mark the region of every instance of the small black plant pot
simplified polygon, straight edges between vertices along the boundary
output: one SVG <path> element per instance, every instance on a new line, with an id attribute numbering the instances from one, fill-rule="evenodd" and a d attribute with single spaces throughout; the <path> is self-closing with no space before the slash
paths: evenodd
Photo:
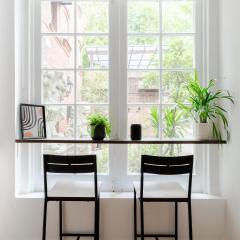
<path id="1" fill-rule="evenodd" d="M 142 129 L 141 124 L 132 124 L 131 127 L 131 139 L 134 140 L 141 140 L 142 134 Z"/>
<path id="2" fill-rule="evenodd" d="M 103 125 L 91 125 L 91 136 L 93 140 L 103 140 L 106 136 L 105 126 Z"/>

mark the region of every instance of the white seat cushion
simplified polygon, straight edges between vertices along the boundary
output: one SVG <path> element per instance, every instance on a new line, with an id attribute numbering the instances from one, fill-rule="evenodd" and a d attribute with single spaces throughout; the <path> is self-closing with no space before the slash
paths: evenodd
<path id="1" fill-rule="evenodd" d="M 187 198 L 187 193 L 181 185 L 175 182 L 169 182 L 165 183 L 159 182 L 146 181 L 144 182 L 143 193 L 143 197 L 146 198 Z M 135 187 L 138 198 L 140 195 L 140 182 L 133 182 L 134 187 Z"/>
<path id="2" fill-rule="evenodd" d="M 51 197 L 95 197 L 94 182 L 72 181 L 58 181 L 48 192 L 48 196 Z M 101 183 L 102 182 L 98 182 L 98 191 L 99 191 Z"/>

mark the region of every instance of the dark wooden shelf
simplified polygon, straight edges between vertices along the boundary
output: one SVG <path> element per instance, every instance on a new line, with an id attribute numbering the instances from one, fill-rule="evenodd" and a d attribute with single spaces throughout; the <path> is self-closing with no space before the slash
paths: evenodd
<path id="1" fill-rule="evenodd" d="M 221 141 L 217 140 L 206 140 L 186 139 L 182 140 L 178 139 L 168 139 L 160 140 L 152 139 L 154 140 L 144 139 L 139 141 L 125 140 L 108 140 L 108 139 L 101 141 L 94 141 L 91 139 L 16 139 L 15 142 L 18 143 L 50 143 L 55 144 L 53 143 L 60 144 L 225 144 L 228 142 L 224 140 Z"/>

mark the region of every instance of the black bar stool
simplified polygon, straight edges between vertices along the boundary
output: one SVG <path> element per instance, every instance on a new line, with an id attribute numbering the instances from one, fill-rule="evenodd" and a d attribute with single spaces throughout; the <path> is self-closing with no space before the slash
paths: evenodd
<path id="1" fill-rule="evenodd" d="M 75 239 L 79 240 L 81 236 L 82 237 L 94 237 L 94 240 L 99 240 L 99 205 L 100 201 L 98 189 L 99 188 L 97 180 L 97 172 L 96 155 L 76 156 L 66 156 L 48 155 L 44 155 L 44 186 L 45 198 L 44 203 L 43 226 L 42 239 L 45 240 L 46 238 L 47 209 L 47 205 L 49 201 L 59 201 L 59 239 L 62 240 L 63 236 L 74 237 L 78 237 Z M 95 212 L 94 233 L 63 233 L 62 214 L 62 201 L 82 201 L 95 202 Z M 93 173 L 94 181 L 90 182 L 78 181 L 60 181 L 55 184 L 50 190 L 48 190 L 47 177 L 47 172 L 52 173 L 66 173 L 70 174 L 89 173 Z"/>
<path id="2" fill-rule="evenodd" d="M 152 156 L 143 155 L 141 161 L 141 178 L 140 182 L 134 182 L 134 239 L 136 240 L 139 236 L 142 240 L 146 237 L 154 238 L 157 240 L 162 237 L 167 238 L 173 238 L 176 240 L 178 240 L 178 202 L 186 202 L 188 205 L 189 234 L 189 239 L 193 240 L 192 225 L 191 198 L 192 175 L 193 165 L 193 156 L 166 157 L 162 157 Z M 175 234 L 163 234 L 159 233 L 151 234 L 145 234 L 144 229 L 144 202 L 175 202 Z M 184 190 L 181 185 L 175 182 L 162 183 L 154 182 L 150 182 L 144 181 L 144 173 L 150 174 L 165 175 L 174 175 L 189 174 L 188 183 L 188 191 Z M 140 203 L 140 216 L 141 234 L 137 234 L 137 204 L 136 199 L 138 196 Z"/>

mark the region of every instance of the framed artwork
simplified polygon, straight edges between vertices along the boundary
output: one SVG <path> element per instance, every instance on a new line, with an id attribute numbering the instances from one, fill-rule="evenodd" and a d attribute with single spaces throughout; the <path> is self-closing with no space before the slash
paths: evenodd
<path id="1" fill-rule="evenodd" d="M 20 114 L 21 134 L 23 139 L 42 139 L 46 138 L 46 128 L 45 111 L 45 107 L 42 105 L 22 104 L 20 104 Z"/>

